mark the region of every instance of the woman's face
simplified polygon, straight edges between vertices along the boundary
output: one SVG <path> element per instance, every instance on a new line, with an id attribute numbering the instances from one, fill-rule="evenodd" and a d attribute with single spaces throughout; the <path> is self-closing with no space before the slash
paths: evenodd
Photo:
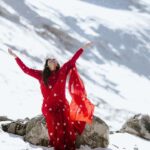
<path id="1" fill-rule="evenodd" d="M 57 70 L 56 69 L 56 68 L 58 64 L 57 60 L 53 58 L 54 59 L 49 59 L 48 62 L 48 66 L 51 71 Z"/>

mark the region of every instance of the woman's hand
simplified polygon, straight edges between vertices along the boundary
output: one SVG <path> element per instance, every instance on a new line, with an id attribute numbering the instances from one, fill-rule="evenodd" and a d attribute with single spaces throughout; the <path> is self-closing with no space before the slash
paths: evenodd
<path id="1" fill-rule="evenodd" d="M 13 49 L 8 48 L 8 53 L 12 56 L 16 58 L 18 56 L 11 50 Z"/>
<path id="2" fill-rule="evenodd" d="M 91 41 L 89 42 L 88 42 L 84 45 L 81 47 L 84 49 L 91 47 L 93 44 L 93 42 Z"/>

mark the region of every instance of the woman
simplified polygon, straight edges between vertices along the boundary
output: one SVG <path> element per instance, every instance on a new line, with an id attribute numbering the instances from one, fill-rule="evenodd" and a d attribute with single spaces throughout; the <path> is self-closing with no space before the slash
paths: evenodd
<path id="1" fill-rule="evenodd" d="M 50 145 L 53 146 L 55 150 L 75 150 L 75 142 L 77 134 L 81 134 L 85 128 L 85 124 L 87 123 L 91 124 L 94 110 L 94 106 L 87 98 L 87 97 L 83 82 L 80 77 L 77 71 L 76 65 L 76 61 L 83 52 L 85 48 L 89 47 L 92 43 L 90 42 L 86 44 L 75 53 L 74 56 L 61 67 L 56 59 L 51 59 L 53 58 L 46 59 L 45 65 L 43 70 L 38 70 L 32 69 L 26 66 L 16 54 L 9 48 L 8 51 L 10 55 L 14 56 L 17 63 L 23 71 L 25 73 L 35 78 L 39 81 L 41 90 L 43 97 L 42 112 L 45 118 L 48 130 L 49 139 L 50 141 Z M 70 105 L 67 100 L 65 95 L 65 91 L 66 81 L 67 75 L 69 75 L 69 92 L 72 99 Z"/>

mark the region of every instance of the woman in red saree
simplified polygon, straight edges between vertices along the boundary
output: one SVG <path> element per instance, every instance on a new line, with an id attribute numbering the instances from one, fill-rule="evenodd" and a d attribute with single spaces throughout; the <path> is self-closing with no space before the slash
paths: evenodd
<path id="1" fill-rule="evenodd" d="M 50 145 L 54 147 L 55 150 L 75 150 L 75 143 L 77 134 L 81 134 L 85 127 L 86 123 L 92 124 L 92 122 L 94 109 L 94 105 L 88 100 L 85 88 L 83 82 L 80 77 L 77 70 L 75 63 L 86 47 L 92 43 L 88 43 L 82 48 L 78 49 L 74 56 L 61 67 L 60 66 L 56 59 L 46 59 L 44 70 L 37 70 L 27 67 L 17 55 L 13 53 L 11 49 L 8 49 L 8 51 L 11 55 L 15 57 L 16 62 L 23 71 L 25 73 L 33 77 L 39 81 L 40 85 L 41 92 L 43 96 L 42 112 L 45 118 L 47 126 L 50 143 Z M 70 76 L 69 81 L 69 92 L 72 97 L 70 105 L 67 100 L 65 94 L 65 90 L 67 74 Z"/>

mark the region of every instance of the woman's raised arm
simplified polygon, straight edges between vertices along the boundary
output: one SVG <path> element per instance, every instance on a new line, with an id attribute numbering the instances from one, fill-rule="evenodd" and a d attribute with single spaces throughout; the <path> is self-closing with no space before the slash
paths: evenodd
<path id="1" fill-rule="evenodd" d="M 85 44 L 80 48 L 79 48 L 69 61 L 68 61 L 62 66 L 67 66 L 68 70 L 69 69 L 73 66 L 74 66 L 74 65 L 79 57 L 83 52 L 86 48 L 90 47 L 93 43 L 94 42 L 88 42 Z"/>
<path id="2" fill-rule="evenodd" d="M 24 73 L 25 73 L 39 80 L 41 78 L 42 72 L 41 70 L 38 70 L 27 67 L 19 57 L 10 49 L 8 49 L 9 54 L 13 56 L 15 59 L 17 63 Z"/>
<path id="3" fill-rule="evenodd" d="M 76 62 L 79 57 L 83 52 L 85 49 L 91 46 L 93 42 L 89 42 L 85 44 L 80 48 L 76 51 L 76 53 L 71 57 L 73 58 L 69 59 L 66 63 L 65 62 L 61 68 L 61 72 L 65 73 L 65 74 L 69 72 L 71 68 L 73 68 Z"/>
<path id="4" fill-rule="evenodd" d="M 71 64 L 71 65 L 75 65 L 74 64 L 82 53 L 83 53 L 84 50 L 89 47 L 94 43 L 92 42 L 87 42 L 87 43 L 82 46 L 82 47 L 77 50 L 77 51 L 69 61 Z"/>
<path id="5" fill-rule="evenodd" d="M 83 53 L 84 49 L 83 48 L 79 48 L 73 56 L 68 62 L 69 64 L 70 62 L 70 66 L 71 65 L 75 64 L 80 55 Z"/>

